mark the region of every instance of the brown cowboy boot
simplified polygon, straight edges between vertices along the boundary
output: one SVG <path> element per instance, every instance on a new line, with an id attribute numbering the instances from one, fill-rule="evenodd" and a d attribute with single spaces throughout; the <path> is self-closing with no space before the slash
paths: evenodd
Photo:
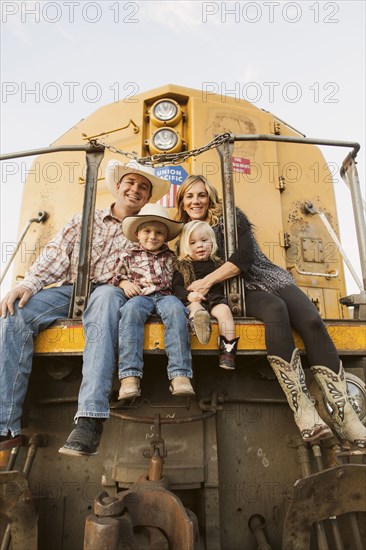
<path id="1" fill-rule="evenodd" d="M 300 356 L 298 351 L 295 347 L 290 363 L 277 356 L 268 356 L 267 358 L 285 394 L 290 407 L 293 410 L 295 422 L 299 429 L 303 440 L 308 442 L 327 438 L 333 435 L 330 429 L 320 417 L 316 409 L 306 386 L 304 373 L 301 364 Z"/>
<path id="2" fill-rule="evenodd" d="M 321 389 L 323 394 L 331 409 L 330 415 L 333 421 L 335 430 L 341 438 L 355 444 L 360 447 L 366 448 L 366 428 L 361 422 L 357 414 L 351 404 L 348 397 L 346 379 L 342 363 L 341 361 L 338 375 L 325 366 L 315 366 L 311 367 L 314 376 Z"/>
<path id="3" fill-rule="evenodd" d="M 121 379 L 118 400 L 132 399 L 141 395 L 140 384 L 140 378 L 135 376 L 130 376 Z"/>
<path id="4" fill-rule="evenodd" d="M 172 395 L 183 396 L 194 396 L 195 394 L 194 390 L 192 386 L 189 378 L 184 376 L 177 376 L 171 380 L 171 385 L 170 383 L 169 389 Z"/>

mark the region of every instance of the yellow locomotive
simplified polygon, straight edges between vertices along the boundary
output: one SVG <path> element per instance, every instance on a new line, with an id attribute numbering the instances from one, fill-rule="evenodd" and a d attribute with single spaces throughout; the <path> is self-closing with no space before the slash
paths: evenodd
<path id="1" fill-rule="evenodd" d="M 245 316 L 245 297 L 238 280 L 227 283 L 227 293 L 240 337 L 236 372 L 217 372 L 217 326 L 206 346 L 191 336 L 196 398 L 172 399 L 163 383 L 166 362 L 162 326 L 158 318 L 151 318 L 145 328 L 145 365 L 141 397 L 123 409 L 111 394 L 111 413 L 98 457 L 75 459 L 56 455 L 69 430 L 77 401 L 84 342 L 81 318 L 88 294 L 87 265 L 79 269 L 69 320 L 59 321 L 36 338 L 33 370 L 24 414 L 29 446 L 1 453 L 4 502 L 2 513 L 3 548 L 11 548 L 130 549 L 159 548 L 221 550 L 363 548 L 365 512 L 365 451 L 352 449 L 334 438 L 309 447 L 300 438 L 280 388 L 266 361 L 263 323 Z M 24 189 L 20 226 L 29 226 L 15 258 L 15 279 L 19 282 L 42 248 L 73 214 L 82 211 L 86 241 L 94 204 L 100 209 L 113 202 L 104 181 L 104 168 L 109 159 L 132 157 L 154 165 L 156 173 L 171 181 L 171 191 L 161 202 L 173 209 L 177 190 L 188 174 L 203 174 L 214 184 L 224 201 L 228 254 L 235 247 L 234 206 L 242 208 L 254 224 L 259 245 L 271 260 L 291 272 L 297 283 L 319 310 L 347 370 L 349 392 L 362 421 L 366 423 L 365 358 L 365 226 L 355 162 L 359 144 L 307 138 L 288 124 L 244 100 L 169 85 L 105 106 L 81 121 L 35 158 Z M 347 297 L 331 171 L 317 145 L 342 146 L 348 152 L 341 171 L 351 190 L 363 275 L 359 293 Z M 326 406 L 312 384 L 322 414 L 327 414 Z M 298 349 L 303 350 L 301 339 L 295 334 Z"/>

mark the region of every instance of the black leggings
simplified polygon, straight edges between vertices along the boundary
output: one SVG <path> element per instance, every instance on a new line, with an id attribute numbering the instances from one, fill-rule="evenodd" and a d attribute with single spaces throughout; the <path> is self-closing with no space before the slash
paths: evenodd
<path id="1" fill-rule="evenodd" d="M 340 361 L 335 347 L 315 306 L 299 288 L 291 284 L 281 289 L 277 295 L 262 290 L 246 292 L 246 315 L 259 319 L 265 323 L 265 332 L 266 346 L 268 354 L 278 356 L 289 362 L 295 347 L 291 326 L 297 331 L 303 340 L 308 360 L 311 366 L 319 365 L 326 366 L 338 374 Z"/>

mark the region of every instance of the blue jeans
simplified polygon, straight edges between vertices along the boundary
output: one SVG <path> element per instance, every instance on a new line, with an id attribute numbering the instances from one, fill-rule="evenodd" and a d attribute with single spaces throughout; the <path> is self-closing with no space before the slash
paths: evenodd
<path id="1" fill-rule="evenodd" d="M 170 380 L 178 376 L 184 376 L 192 378 L 192 371 L 190 347 L 187 319 L 187 310 L 180 300 L 174 296 L 157 293 L 146 296 L 137 296 L 129 299 L 120 312 L 119 339 L 119 379 L 131 376 L 142 377 L 143 367 L 143 349 L 144 325 L 151 313 L 158 313 L 164 324 L 164 338 L 165 348 L 168 358 L 168 376 Z"/>
<path id="2" fill-rule="evenodd" d="M 20 433 L 20 423 L 23 402 L 25 397 L 32 366 L 33 344 L 34 338 L 39 332 L 52 324 L 56 319 L 67 318 L 72 288 L 71 284 L 59 287 L 42 290 L 34 295 L 23 308 L 19 310 L 17 301 L 13 317 L 8 313 L 7 318 L 0 318 L 0 336 L 1 340 L 0 363 L 0 435 L 7 435 L 8 431 L 14 436 Z M 109 394 L 118 356 L 118 327 L 120 310 L 127 299 L 121 289 L 106 284 L 104 285 L 93 285 L 92 293 L 83 316 L 83 322 L 86 340 L 83 358 L 83 378 L 79 393 L 77 417 L 82 416 L 104 418 L 109 418 Z"/>

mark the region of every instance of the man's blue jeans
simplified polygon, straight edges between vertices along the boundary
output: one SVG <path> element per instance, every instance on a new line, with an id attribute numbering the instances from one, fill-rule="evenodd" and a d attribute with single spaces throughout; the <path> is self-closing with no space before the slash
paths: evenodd
<path id="1" fill-rule="evenodd" d="M 9 430 L 13 436 L 20 433 L 20 422 L 24 400 L 32 367 L 33 341 L 37 334 L 58 319 L 67 317 L 72 289 L 71 284 L 59 287 L 42 290 L 34 295 L 22 309 L 18 309 L 18 301 L 15 305 L 15 311 L 13 317 L 8 313 L 7 317 L 0 320 L 1 349 L 0 354 L 0 435 L 7 435 Z M 77 416 L 104 418 L 109 418 L 109 395 L 118 355 L 118 326 L 120 315 L 120 310 L 126 301 L 126 297 L 121 289 L 107 284 L 94 286 L 83 319 L 86 342 L 83 357 L 82 383 L 79 393 Z"/>
<path id="2" fill-rule="evenodd" d="M 161 317 L 165 327 L 164 338 L 165 348 L 168 358 L 168 376 L 170 380 L 178 376 L 184 376 L 192 378 L 192 371 L 190 347 L 187 319 L 187 310 L 180 300 L 174 296 L 156 293 L 146 296 L 137 296 L 129 299 L 120 311 L 119 342 L 119 379 L 131 376 L 142 377 L 143 367 L 143 349 L 144 325 L 148 317 L 155 312 Z"/>

